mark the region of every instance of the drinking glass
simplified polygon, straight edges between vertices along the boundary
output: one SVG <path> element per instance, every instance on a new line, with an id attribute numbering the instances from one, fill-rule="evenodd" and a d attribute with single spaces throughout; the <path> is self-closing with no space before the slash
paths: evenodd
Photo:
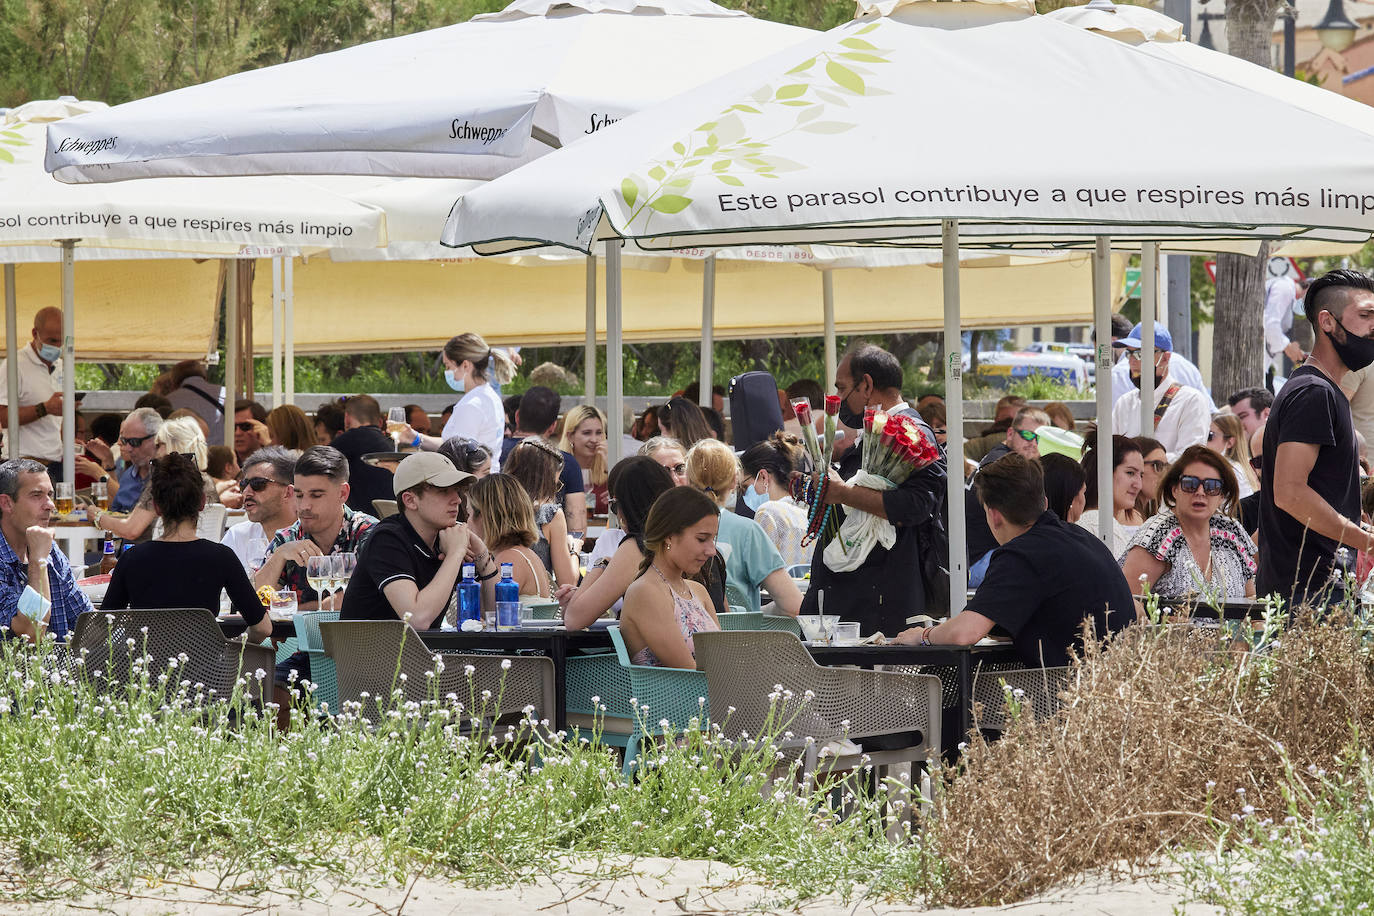
<path id="1" fill-rule="evenodd" d="M 290 589 L 284 589 L 273 593 L 269 608 L 269 617 L 273 620 L 289 620 L 296 614 L 298 605 L 296 593 Z"/>
<path id="2" fill-rule="evenodd" d="M 248 546 L 249 569 L 251 573 L 257 573 L 265 563 L 269 545 L 268 539 L 264 537 L 250 539 Z"/>
<path id="3" fill-rule="evenodd" d="M 306 571 L 307 579 L 311 587 L 323 601 L 324 594 L 329 591 L 332 579 L 332 557 L 328 555 L 319 555 L 307 557 Z"/>
<path id="4" fill-rule="evenodd" d="M 389 408 L 387 418 L 387 432 L 391 435 L 396 451 L 399 451 L 399 437 L 407 424 L 406 410 L 403 406 Z"/>
<path id="5" fill-rule="evenodd" d="M 97 480 L 92 482 L 90 486 L 92 503 L 99 509 L 104 510 L 108 508 L 108 491 L 106 482 Z"/>
<path id="6" fill-rule="evenodd" d="M 334 590 L 345 590 L 356 565 L 356 553 L 340 553 L 331 556 L 331 572 Z"/>
<path id="7" fill-rule="evenodd" d="M 58 482 L 55 487 L 55 499 L 56 509 L 59 515 L 68 516 L 74 511 L 74 492 L 71 482 Z"/>

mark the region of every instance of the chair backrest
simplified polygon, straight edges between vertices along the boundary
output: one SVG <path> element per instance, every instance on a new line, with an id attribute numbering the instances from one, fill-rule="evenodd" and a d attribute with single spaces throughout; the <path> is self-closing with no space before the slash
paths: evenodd
<path id="1" fill-rule="evenodd" d="M 397 621 L 326 621 L 319 624 L 324 650 L 336 663 L 339 703 L 362 702 L 365 691 L 373 701 L 386 702 L 396 688 L 407 702 L 422 702 L 431 698 L 431 683 L 437 681 L 437 696 L 442 700 L 454 694 L 467 713 L 494 718 L 518 713 L 532 705 L 537 718 L 553 720 L 555 699 L 553 662 L 546 657 L 446 654 L 435 656 L 424 644 L 418 633 L 407 622 Z M 371 703 L 364 705 L 364 715 L 375 716 L 378 708 Z M 491 691 L 491 701 L 483 701 L 482 692 Z M 436 660 L 442 658 L 442 671 Z"/>
<path id="2" fill-rule="evenodd" d="M 179 662 L 173 682 L 184 680 L 203 684 L 217 696 L 228 699 L 240 674 L 248 680 L 247 696 L 260 700 L 263 681 L 269 684 L 275 655 L 272 650 L 225 639 L 212 613 L 204 608 L 158 609 L 86 612 L 79 616 L 68 643 L 75 658 L 85 651 L 84 669 L 91 675 L 99 669 L 111 682 L 127 683 L 132 676 L 132 661 L 147 656 L 148 677 L 153 680 L 168 668 L 168 661 L 185 654 L 186 662 Z M 260 679 L 255 676 L 258 668 L 264 668 L 266 676 Z"/>
<path id="3" fill-rule="evenodd" d="M 761 613 L 758 629 L 779 631 L 791 634 L 800 640 L 802 636 L 801 626 L 795 617 Z"/>
<path id="4" fill-rule="evenodd" d="M 1050 717 L 1062 707 L 1058 695 L 1067 686 L 1070 669 L 1066 667 L 1044 668 L 1023 668 L 998 670 L 988 666 L 980 666 L 974 673 L 973 696 L 976 712 L 975 722 L 978 728 L 1003 732 L 1011 721 L 1006 701 L 1006 693 L 1009 689 L 1021 705 L 1021 715 L 1029 715 L 1038 721 Z"/>
<path id="5" fill-rule="evenodd" d="M 397 514 L 399 510 L 397 501 L 393 499 L 374 499 L 372 503 L 377 518 L 380 520 Z"/>
<path id="6" fill-rule="evenodd" d="M 313 652 L 325 652 L 321 636 L 320 623 L 339 620 L 339 610 L 322 610 L 318 611 L 296 613 L 293 619 L 298 644 L 300 651 Z"/>
<path id="7" fill-rule="evenodd" d="M 697 670 L 632 664 L 618 625 L 608 628 L 620 665 L 629 672 L 632 695 L 642 707 L 648 707 L 647 726 L 651 735 L 661 731 L 656 724 L 662 719 L 667 719 L 674 727 L 681 728 L 687 725 L 694 716 L 704 721 L 709 714 L 709 705 L 703 705 L 702 701 L 707 695 L 705 675 Z"/>
<path id="8" fill-rule="evenodd" d="M 610 626 L 608 630 L 612 643 L 620 663 L 624 667 L 629 668 L 633 666 L 622 636 L 620 630 L 620 626 Z"/>
<path id="9" fill-rule="evenodd" d="M 731 612 L 717 614 L 717 618 L 722 630 L 735 630 L 762 629 L 762 620 L 764 615 L 760 612 L 752 612 L 741 610 L 737 611 L 732 608 Z"/>
<path id="10" fill-rule="evenodd" d="M 761 630 L 705 631 L 693 635 L 698 666 L 706 675 L 713 708 L 719 711 L 734 706 L 727 728 L 733 734 L 743 730 L 757 736 L 770 716 L 770 696 L 776 684 L 794 693 L 789 709 L 795 708 L 806 691 L 815 689 L 827 670 L 817 665 L 798 638 L 786 632 Z"/>
<path id="11" fill-rule="evenodd" d="M 197 522 L 197 537 L 219 542 L 224 535 L 227 509 L 224 505 L 216 503 L 206 505 L 199 515 Z"/>

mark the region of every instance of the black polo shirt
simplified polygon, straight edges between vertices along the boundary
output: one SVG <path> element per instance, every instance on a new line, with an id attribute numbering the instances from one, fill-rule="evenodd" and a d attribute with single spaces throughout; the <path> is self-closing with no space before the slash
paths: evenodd
<path id="1" fill-rule="evenodd" d="M 382 591 L 387 584 L 398 579 L 411 579 L 420 590 L 428 586 L 439 571 L 441 561 L 433 544 L 425 544 L 408 521 L 403 511 L 378 523 L 360 550 L 356 567 L 346 589 L 340 617 L 344 620 L 393 620 L 399 618 Z M 424 629 L 429 622 L 419 621 L 417 628 Z"/>
<path id="2" fill-rule="evenodd" d="M 1012 634 L 1016 651 L 1026 665 L 1052 667 L 1067 665 L 1069 647 L 1081 649 L 1081 629 L 1084 619 L 1091 619 L 1098 638 L 1126 627 L 1136 617 L 1132 594 L 1121 569 L 1106 546 L 1082 526 L 1064 523 L 1051 511 L 1046 510 L 1029 530 L 999 547 L 990 560 L 985 578 L 968 607 L 987 617 Z"/>

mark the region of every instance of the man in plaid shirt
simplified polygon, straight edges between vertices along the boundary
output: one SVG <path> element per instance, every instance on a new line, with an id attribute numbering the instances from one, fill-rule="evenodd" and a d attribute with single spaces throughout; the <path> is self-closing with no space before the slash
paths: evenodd
<path id="1" fill-rule="evenodd" d="M 66 558 L 54 543 L 55 532 L 49 525 L 54 508 L 53 487 L 45 467 L 36 461 L 21 458 L 3 462 L 0 466 L 0 625 L 15 635 L 35 640 L 45 624 L 59 640 L 65 639 L 80 613 L 92 610 L 90 602 L 77 586 Z"/>
<path id="2" fill-rule="evenodd" d="M 276 533 L 269 546 L 267 559 L 255 576 L 255 586 L 268 585 L 277 590 L 289 588 L 297 593 L 299 610 L 316 610 L 319 606 L 319 596 L 307 583 L 306 568 L 308 557 L 340 553 L 357 552 L 377 519 L 370 515 L 354 511 L 347 506 L 349 466 L 344 454 L 329 446 L 315 446 L 306 450 L 297 461 L 294 471 L 295 496 L 298 519 L 293 525 Z M 309 656 L 302 651 L 277 665 L 275 677 L 279 725 L 284 729 L 289 726 L 290 691 L 297 690 L 299 682 L 310 678 Z"/>

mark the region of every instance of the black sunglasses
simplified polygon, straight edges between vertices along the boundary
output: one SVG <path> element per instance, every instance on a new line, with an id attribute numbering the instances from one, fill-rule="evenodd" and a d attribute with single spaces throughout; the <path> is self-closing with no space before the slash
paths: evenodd
<path id="1" fill-rule="evenodd" d="M 248 432 L 254 430 L 254 422 L 250 421 L 235 423 L 235 428 L 240 431 Z"/>
<path id="2" fill-rule="evenodd" d="M 246 488 L 250 489 L 254 492 L 263 492 L 270 485 L 278 485 L 285 486 L 288 485 L 267 477 L 255 477 L 244 479 L 241 483 L 241 488 Z"/>
<path id="3" fill-rule="evenodd" d="M 1189 494 L 1194 493 L 1201 487 L 1205 495 L 1216 495 L 1222 493 L 1224 486 L 1223 480 L 1216 478 L 1207 478 L 1203 479 L 1192 475 L 1185 475 L 1179 478 L 1178 486 L 1182 491 Z"/>
<path id="4" fill-rule="evenodd" d="M 122 446 L 126 446 L 132 448 L 136 448 L 140 446 L 149 439 L 154 437 L 151 435 L 147 435 L 140 437 L 127 437 L 121 436 L 118 441 Z"/>

